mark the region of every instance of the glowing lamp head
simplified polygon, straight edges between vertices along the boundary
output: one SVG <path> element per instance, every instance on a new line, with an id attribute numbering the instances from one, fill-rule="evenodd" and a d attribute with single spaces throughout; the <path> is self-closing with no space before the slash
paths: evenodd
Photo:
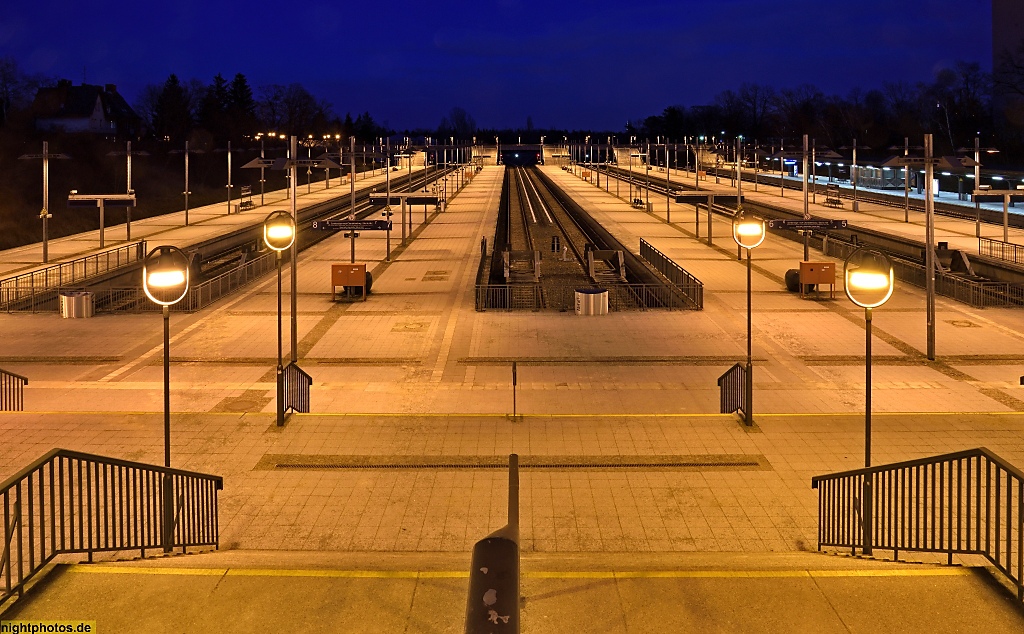
<path id="1" fill-rule="evenodd" d="M 748 249 L 752 249 L 758 246 L 763 242 L 766 232 L 765 224 L 764 220 L 745 215 L 741 210 L 733 220 L 733 235 L 734 239 L 739 246 Z"/>
<path id="2" fill-rule="evenodd" d="M 861 248 L 854 252 L 844 263 L 845 292 L 850 300 L 857 305 L 866 308 L 874 308 L 882 305 L 891 297 L 894 287 L 894 271 L 892 265 L 887 256 L 880 252 L 865 248 Z"/>
<path id="3" fill-rule="evenodd" d="M 294 220 L 288 212 L 281 210 L 273 212 L 265 219 L 263 229 L 264 243 L 271 249 L 278 252 L 284 251 L 292 246 L 296 235 Z"/>
<path id="4" fill-rule="evenodd" d="M 186 255 L 178 248 L 171 246 L 160 246 L 153 249 L 146 258 L 143 264 L 143 288 L 146 295 L 155 303 L 162 306 L 168 306 L 178 303 L 187 294 L 190 281 L 189 261 Z"/>

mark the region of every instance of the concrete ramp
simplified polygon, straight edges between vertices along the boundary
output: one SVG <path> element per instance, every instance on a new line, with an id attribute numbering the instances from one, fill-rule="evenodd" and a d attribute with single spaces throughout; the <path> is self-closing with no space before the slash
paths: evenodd
<path id="1" fill-rule="evenodd" d="M 708 553 L 676 554 L 608 553 L 530 554 L 522 556 L 523 633 L 730 632 L 1024 632 L 1022 606 L 983 569 L 894 563 L 809 553 L 776 554 Z M 58 565 L 22 600 L 14 604 L 0 619 L 92 620 L 103 634 L 118 632 L 463 632 L 470 555 L 443 553 L 335 553 L 226 551 L 211 554 L 85 565 Z"/>

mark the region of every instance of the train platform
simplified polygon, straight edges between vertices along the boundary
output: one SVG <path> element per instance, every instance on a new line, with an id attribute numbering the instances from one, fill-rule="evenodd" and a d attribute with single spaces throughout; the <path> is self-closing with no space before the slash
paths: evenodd
<path id="1" fill-rule="evenodd" d="M 185 248 L 242 228 L 260 224 L 271 211 L 277 209 L 290 209 L 290 200 L 285 189 L 266 191 L 261 206 L 259 192 L 251 196 L 256 207 L 236 212 L 239 201 L 237 195 L 230 204 L 226 201 L 188 209 L 189 225 L 185 226 L 185 210 L 131 221 L 131 242 L 145 240 L 152 247 L 158 243 Z M 104 247 L 100 247 L 100 229 L 48 240 L 49 263 L 42 264 L 42 242 L 35 243 L 0 251 L 0 280 L 21 275 L 129 244 L 123 208 L 107 209 L 104 233 Z M 334 199 L 343 199 L 350 194 L 350 185 L 347 179 L 340 183 L 336 176 L 327 188 L 324 181 L 318 181 L 309 185 L 303 184 L 297 188 L 297 205 L 300 210 Z M 380 188 L 387 178 L 382 169 L 371 173 L 358 173 L 356 181 L 357 192 L 369 188 Z M 49 222 L 58 222 L 61 214 L 79 214 L 98 215 L 98 210 L 89 208 L 63 209 L 59 202 L 51 211 L 58 219 Z M 407 176 L 409 171 L 392 172 L 394 177 Z M 416 174 L 422 173 L 423 169 L 413 167 L 412 172 Z"/>
<path id="2" fill-rule="evenodd" d="M 778 583 L 693 587 L 710 566 L 723 565 L 738 579 L 764 579 L 777 553 L 810 558 L 782 566 L 803 580 L 794 594 L 819 592 L 808 631 L 848 628 L 853 615 L 827 616 L 825 606 L 872 593 L 892 601 L 874 615 L 901 614 L 895 585 L 867 585 L 858 571 L 828 590 L 812 572 L 830 567 L 834 557 L 816 554 L 818 514 L 811 476 L 862 466 L 863 455 L 864 317 L 843 295 L 802 298 L 785 291 L 782 276 L 801 258 L 801 245 L 771 236 L 754 253 L 754 426 L 720 413 L 717 377 L 745 355 L 745 272 L 725 221 L 714 219 L 714 246 L 695 238 L 692 205 L 673 205 L 672 222 L 640 210 L 556 167 L 540 168 L 620 240 L 635 249 L 641 236 L 705 282 L 704 311 L 629 311 L 589 317 L 557 312 L 476 311 L 473 297 L 482 238 L 493 240 L 505 168 L 487 166 L 441 211 L 413 209 L 414 231 L 405 245 L 393 230 L 389 257 L 386 234 L 366 231 L 356 240 L 356 259 L 374 273 L 373 289 L 365 301 L 331 301 L 330 264 L 350 261 L 351 240 L 335 235 L 298 256 L 298 364 L 313 377 L 310 414 L 292 414 L 283 428 L 275 426 L 276 280 L 272 275 L 200 312 L 171 315 L 172 466 L 225 476 L 219 520 L 224 555 L 271 551 L 268 560 L 213 560 L 213 570 L 272 568 L 296 585 L 249 587 L 226 580 L 223 594 L 208 595 L 210 615 L 241 596 L 322 597 L 350 591 L 375 602 L 380 624 L 405 617 L 409 630 L 459 631 L 465 577 L 434 581 L 426 574 L 463 571 L 473 542 L 504 524 L 507 475 L 492 464 L 512 452 L 556 466 L 522 469 L 521 526 L 527 610 L 535 610 L 533 631 L 567 631 L 564 611 L 546 610 L 554 597 L 581 616 L 604 604 L 619 619 L 650 610 L 642 595 L 668 610 L 696 591 L 704 603 L 672 612 L 671 630 L 706 622 L 730 594 L 769 596 Z M 938 360 L 924 359 L 924 297 L 919 290 L 902 286 L 875 318 L 874 461 L 879 464 L 985 445 L 1014 464 L 1024 464 L 1024 389 L 1017 384 L 1024 358 L 1024 325 L 1018 310 L 976 310 L 938 298 Z M 162 337 L 159 315 L 104 315 L 82 320 L 0 314 L 0 366 L 28 377 L 25 412 L 0 413 L 0 479 L 56 446 L 153 463 L 162 461 Z M 131 573 L 67 571 L 54 577 L 55 605 L 81 606 L 76 616 L 107 609 L 85 601 L 91 589 L 115 597 L 132 578 L 152 598 L 191 576 L 168 574 L 153 586 Z M 907 606 L 940 605 L 951 594 L 972 601 L 1005 600 L 987 585 L 948 585 L 937 575 Z M 734 629 L 779 629 L 765 614 L 765 602 L 750 601 Z M 577 627 L 581 631 L 650 631 L 643 619 Z M 295 570 L 336 570 L 335 581 L 295 581 Z M 682 556 L 695 553 L 751 555 L 727 565 Z M 1022 617 L 1015 611 L 994 616 L 993 631 L 1012 631 Z M 45 603 L 27 603 L 23 615 L 52 614 Z M 418 610 L 412 595 L 435 597 L 434 610 Z M 616 570 L 647 581 L 594 576 Z M 414 583 L 389 578 L 388 571 L 407 571 Z M 178 559 L 202 568 L 199 556 Z"/>
<path id="3" fill-rule="evenodd" d="M 907 214 L 902 206 L 896 206 L 860 199 L 857 212 L 853 212 L 851 199 L 843 197 L 843 208 L 835 208 L 824 205 L 824 192 L 819 192 L 816 203 L 809 203 L 810 214 L 815 217 L 847 220 L 850 225 L 925 243 L 925 213 L 913 209 Z M 959 249 L 975 254 L 980 249 L 974 221 L 937 214 L 934 218 L 936 242 L 947 242 L 950 249 Z M 788 189 L 781 195 L 776 172 L 773 184 L 760 182 L 755 190 L 753 182 L 743 181 L 742 190 L 746 200 L 784 209 L 794 214 L 803 214 L 803 196 L 801 191 Z M 700 180 L 700 189 L 730 195 L 736 194 L 735 181 L 723 176 L 717 180 L 710 173 L 706 179 Z M 682 170 L 671 170 L 671 182 L 691 188 L 696 184 L 693 173 Z M 981 225 L 981 236 L 995 240 L 1003 240 L 1003 226 L 984 221 Z M 650 200 L 656 213 L 665 216 L 665 196 L 651 191 Z M 1009 226 L 1008 231 L 1008 242 L 1024 246 L 1024 229 Z M 650 173 L 652 178 L 665 179 L 665 172 L 654 170 Z M 620 186 L 620 197 L 627 199 L 628 190 L 623 182 Z M 1002 211 L 1002 206 L 985 203 L 985 209 Z M 634 172 L 634 179 L 643 182 L 644 172 Z M 892 191 L 868 190 L 876 193 L 892 195 Z M 689 207 L 692 218 L 693 204 L 680 206 L 681 210 Z M 964 204 L 965 211 L 974 210 L 973 205 Z M 800 183 L 800 179 L 787 179 L 787 183 Z M 639 196 L 647 201 L 647 193 Z"/>

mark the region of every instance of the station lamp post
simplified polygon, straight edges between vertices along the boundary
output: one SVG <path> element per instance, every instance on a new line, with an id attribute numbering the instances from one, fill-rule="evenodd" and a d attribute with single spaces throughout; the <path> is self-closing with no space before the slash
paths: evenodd
<path id="1" fill-rule="evenodd" d="M 844 263 L 844 286 L 847 297 L 855 304 L 865 309 L 866 339 L 866 402 L 865 425 L 865 467 L 871 467 L 871 374 L 872 356 L 871 349 L 872 327 L 872 310 L 882 305 L 891 297 L 894 287 L 894 271 L 890 260 L 884 253 L 868 248 L 860 248 L 849 256 Z"/>
<path id="2" fill-rule="evenodd" d="M 263 239 L 268 248 L 276 252 L 277 276 L 277 354 L 276 385 L 277 403 L 276 410 L 278 426 L 284 426 L 284 380 L 283 367 L 282 292 L 282 268 L 283 252 L 291 247 L 295 240 L 295 225 L 294 220 L 289 212 L 280 210 L 272 212 L 265 220 L 263 227 Z"/>
<path id="3" fill-rule="evenodd" d="M 752 276 L 751 251 L 762 243 L 766 234 L 765 221 L 761 219 L 746 215 L 742 208 L 741 203 L 737 202 L 738 210 L 733 219 L 733 236 L 735 241 L 741 248 L 746 249 L 747 273 L 747 355 L 745 371 L 745 383 L 744 415 L 746 425 L 753 425 L 752 337 L 752 299 L 751 286 Z"/>
<path id="4" fill-rule="evenodd" d="M 164 420 L 164 467 L 171 467 L 170 419 L 169 344 L 169 308 L 180 301 L 188 292 L 190 277 L 187 256 L 179 249 L 172 246 L 160 246 L 155 248 L 148 254 L 143 263 L 143 290 L 150 300 L 162 307 L 163 325 Z M 163 498 L 162 502 L 163 524 L 162 541 L 164 552 L 172 551 L 175 520 L 175 510 L 172 474 L 167 473 L 162 477 Z"/>
<path id="5" fill-rule="evenodd" d="M 871 449 L 872 377 L 871 373 L 872 355 L 871 349 L 872 329 L 872 310 L 882 305 L 891 297 L 894 287 L 894 272 L 891 262 L 885 254 L 868 248 L 862 248 L 849 255 L 844 264 L 844 286 L 847 297 L 856 305 L 864 308 L 866 337 L 865 352 L 865 406 L 865 467 L 871 467 Z M 871 554 L 872 549 L 871 536 L 871 515 L 873 503 L 871 476 L 865 476 L 862 495 L 863 545 L 863 554 Z"/>

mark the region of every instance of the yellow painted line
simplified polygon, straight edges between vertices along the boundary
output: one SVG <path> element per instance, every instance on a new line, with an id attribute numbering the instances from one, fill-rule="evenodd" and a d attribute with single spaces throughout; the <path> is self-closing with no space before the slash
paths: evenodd
<path id="1" fill-rule="evenodd" d="M 67 566 L 67 570 L 74 573 L 101 574 L 169 575 L 192 576 L 222 576 L 227 573 L 229 569 L 203 568 L 157 568 L 143 567 L 113 566 L 98 564 L 75 564 Z"/>
<path id="2" fill-rule="evenodd" d="M 325 412 L 321 413 L 291 413 L 290 418 L 323 418 L 327 417 L 378 418 L 510 418 L 511 413 L 402 413 L 398 412 L 376 413 L 350 413 Z M 535 418 L 703 418 L 740 419 L 731 414 L 705 413 L 591 413 L 575 414 L 553 413 L 517 414 L 520 419 Z M 63 415 L 90 416 L 133 415 L 162 415 L 157 411 L 66 410 L 62 411 L 24 411 L 18 412 L 0 411 L 0 416 Z M 874 417 L 904 416 L 1024 416 L 1022 411 L 1005 410 L 1001 411 L 912 412 L 873 412 Z M 838 418 L 842 417 L 863 418 L 864 412 L 829 412 L 806 413 L 758 413 L 761 418 L 788 418 L 801 417 Z M 245 416 L 274 418 L 274 412 L 191 412 L 172 412 L 172 416 L 215 416 L 236 417 Z"/>
<path id="3" fill-rule="evenodd" d="M 523 571 L 523 577 L 534 579 L 655 579 L 717 578 L 738 579 L 802 578 L 911 577 L 964 576 L 971 574 L 971 569 L 966 567 L 939 567 L 933 568 L 864 569 L 846 570 L 750 570 L 724 571 L 706 570 L 590 571 Z M 229 568 L 161 568 L 77 564 L 68 566 L 68 572 L 94 574 L 120 574 L 190 576 L 226 576 L 296 578 L 400 579 L 452 578 L 461 579 L 470 577 L 468 571 L 424 571 L 280 569 Z"/>

